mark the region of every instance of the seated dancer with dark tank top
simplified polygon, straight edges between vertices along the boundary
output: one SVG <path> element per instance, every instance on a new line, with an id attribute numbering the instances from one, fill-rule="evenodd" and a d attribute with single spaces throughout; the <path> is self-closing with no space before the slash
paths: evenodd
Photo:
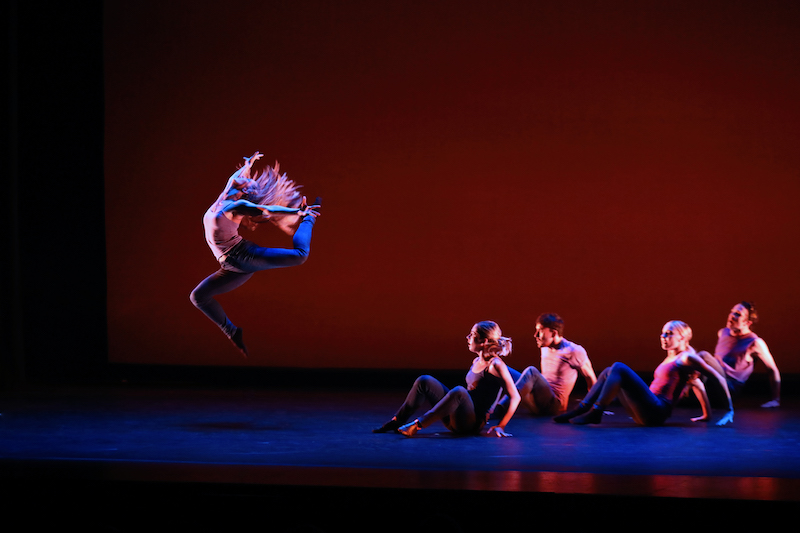
<path id="1" fill-rule="evenodd" d="M 764 408 L 774 408 L 780 406 L 781 375 L 766 342 L 751 330 L 752 325 L 759 319 L 754 303 L 744 301 L 735 305 L 729 313 L 726 326 L 718 331 L 718 339 L 713 356 L 704 350 L 698 353 L 709 365 L 726 378 L 728 387 L 734 399 L 739 396 L 746 382 L 754 370 L 755 360 L 759 360 L 767 367 L 772 399 L 760 406 Z M 708 391 L 714 404 L 721 398 L 719 388 L 711 386 Z"/>
<path id="2" fill-rule="evenodd" d="M 605 410 L 615 398 L 619 399 L 626 410 L 637 424 L 649 426 L 661 425 L 671 416 L 673 407 L 690 381 L 695 380 L 698 373 L 718 382 L 725 392 L 728 400 L 728 410 L 716 424 L 721 426 L 733 421 L 733 406 L 724 377 L 702 360 L 689 345 L 692 334 L 691 327 L 680 321 L 670 321 L 663 327 L 661 335 L 661 346 L 668 354 L 654 372 L 654 378 L 649 387 L 632 369 L 621 363 L 615 363 L 603 371 L 595 384 L 576 408 L 554 418 L 554 422 L 578 424 L 600 424 Z M 710 420 L 711 409 L 705 393 L 697 395 L 702 404 L 703 416 L 691 419 L 696 422 Z"/>
<path id="3" fill-rule="evenodd" d="M 398 432 L 410 437 L 439 420 L 452 432 L 462 434 L 483 434 L 489 436 L 510 437 L 505 428 L 516 410 L 520 397 L 506 365 L 501 358 L 509 354 L 512 348 L 511 338 L 503 337 L 499 326 L 491 321 L 483 321 L 475 324 L 467 338 L 468 350 L 476 355 L 466 376 L 466 386 L 457 386 L 451 390 L 431 376 L 424 375 L 417 378 L 406 399 L 393 417 L 381 427 L 374 429 L 374 433 Z M 482 432 L 490 412 L 504 391 L 509 397 L 508 408 L 499 423 Z M 432 406 L 426 413 L 411 422 L 406 422 L 426 403 Z"/>

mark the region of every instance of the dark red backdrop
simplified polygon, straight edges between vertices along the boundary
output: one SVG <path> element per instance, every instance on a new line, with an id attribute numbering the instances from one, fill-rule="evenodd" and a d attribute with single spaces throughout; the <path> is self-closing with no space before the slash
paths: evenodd
<path id="1" fill-rule="evenodd" d="M 537 360 L 532 323 L 541 311 L 556 311 L 566 318 L 568 337 L 586 346 L 598 370 L 618 359 L 640 370 L 652 370 L 662 358 L 656 338 L 663 323 L 678 317 L 694 327 L 696 348 L 710 349 L 731 305 L 741 299 L 754 299 L 763 314 L 756 330 L 768 341 L 783 372 L 800 372 L 793 332 L 798 311 L 798 217 L 800 114 L 800 11 L 794 2 L 500 2 L 327 2 L 295 1 L 165 2 L 147 1 L 105 3 L 106 155 L 109 343 L 112 362 L 362 368 L 464 368 L 469 362 L 464 337 L 475 320 L 495 319 L 516 342 L 510 363 L 519 368 Z M 221 299 L 233 320 L 243 327 L 253 356 L 242 362 L 217 328 L 189 303 L 188 292 L 217 266 L 203 239 L 201 217 L 243 157 L 258 149 L 325 202 L 309 260 L 303 267 L 259 273 L 243 288 Z M 264 245 L 288 246 L 288 238 L 267 227 L 248 237 Z"/>

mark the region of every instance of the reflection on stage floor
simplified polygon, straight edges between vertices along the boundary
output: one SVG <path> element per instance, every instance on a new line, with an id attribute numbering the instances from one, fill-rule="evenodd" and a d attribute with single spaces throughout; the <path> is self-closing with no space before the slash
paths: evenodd
<path id="1" fill-rule="evenodd" d="M 664 427 L 638 427 L 618 408 L 598 426 L 561 425 L 520 412 L 507 427 L 514 437 L 505 439 L 453 435 L 438 423 L 409 438 L 396 434 L 374 434 L 370 431 L 389 418 L 405 396 L 403 389 L 216 387 L 119 384 L 112 386 L 34 388 L 5 394 L 0 402 L 0 467 L 6 486 L 17 486 L 15 501 L 19 510 L 46 496 L 35 508 L 47 509 L 56 500 L 68 508 L 60 516 L 71 516 L 90 501 L 129 517 L 112 523 L 118 532 L 139 526 L 149 510 L 162 509 L 170 499 L 206 519 L 183 517 L 180 523 L 197 528 L 236 523 L 236 517 L 258 519 L 254 509 L 233 511 L 246 500 L 259 507 L 267 501 L 274 530 L 285 530 L 326 517 L 321 531 L 348 518 L 354 530 L 372 530 L 369 513 L 388 513 L 379 530 L 400 526 L 398 520 L 412 511 L 453 521 L 454 530 L 469 530 L 506 505 L 512 506 L 504 520 L 525 521 L 514 509 L 537 503 L 536 513 L 575 513 L 575 531 L 592 529 L 579 515 L 613 505 L 635 504 L 642 509 L 669 505 L 671 509 L 715 508 L 722 516 L 738 516 L 722 509 L 783 510 L 800 500 L 800 406 L 790 397 L 780 409 L 762 410 L 755 399 L 744 398 L 729 428 L 690 422 L 698 408 L 681 405 Z M 38 520 L 56 520 L 45 512 Z M 468 514 L 479 509 L 482 520 Z M 373 503 L 364 510 L 365 496 Z"/>

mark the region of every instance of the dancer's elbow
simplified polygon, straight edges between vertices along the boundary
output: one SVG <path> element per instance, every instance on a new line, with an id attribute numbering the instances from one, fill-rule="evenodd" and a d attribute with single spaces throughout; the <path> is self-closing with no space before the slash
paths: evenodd
<path id="1" fill-rule="evenodd" d="M 310 249 L 304 249 L 299 248 L 295 249 L 295 253 L 296 251 L 295 260 L 295 265 L 301 265 L 305 263 L 308 259 L 310 253 Z"/>

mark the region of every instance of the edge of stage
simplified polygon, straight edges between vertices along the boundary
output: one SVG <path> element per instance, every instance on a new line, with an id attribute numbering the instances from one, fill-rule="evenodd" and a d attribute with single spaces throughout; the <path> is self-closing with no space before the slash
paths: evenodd
<path id="1" fill-rule="evenodd" d="M 612 510 L 638 509 L 653 516 L 684 512 L 691 523 L 740 528 L 743 516 L 775 516 L 789 513 L 800 499 L 800 455 L 795 452 L 800 433 L 800 410 L 794 377 L 785 378 L 783 407 L 773 411 L 758 408 L 767 384 L 756 377 L 737 408 L 735 424 L 731 428 L 700 427 L 685 420 L 697 413 L 694 406 L 679 407 L 665 428 L 640 428 L 618 411 L 599 427 L 576 427 L 520 414 L 510 423 L 513 439 L 455 437 L 442 427 L 430 426 L 412 440 L 395 434 L 372 434 L 370 430 L 390 415 L 419 371 L 335 371 L 331 370 L 163 367 L 109 365 L 103 377 L 81 384 L 43 384 L 5 392 L 0 398 L 0 477 L 11 490 L 9 517 L 23 515 L 31 526 L 61 526 L 73 523 L 99 531 L 239 529 L 260 523 L 272 531 L 332 531 L 346 523 L 352 531 L 408 529 L 407 516 L 414 515 L 413 528 L 423 524 L 451 531 L 474 531 L 503 524 L 524 527 L 558 515 L 561 531 L 589 531 Z M 429 370 L 446 383 L 463 380 L 462 371 Z"/>

